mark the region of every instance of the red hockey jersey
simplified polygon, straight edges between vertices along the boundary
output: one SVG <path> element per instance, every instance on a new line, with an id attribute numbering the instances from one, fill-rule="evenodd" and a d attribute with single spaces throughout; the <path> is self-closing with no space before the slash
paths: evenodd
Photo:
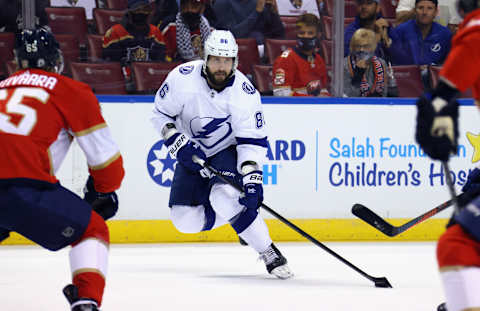
<path id="1" fill-rule="evenodd" d="M 480 48 L 480 8 L 469 14 L 460 26 L 455 36 L 453 37 L 451 50 L 446 60 L 440 73 L 440 76 L 449 81 L 460 91 L 465 91 L 472 86 L 473 95 L 476 100 L 480 100 Z"/>
<path id="2" fill-rule="evenodd" d="M 307 87 L 308 84 L 313 81 L 320 81 L 322 89 L 327 88 L 327 73 L 325 63 L 322 57 L 317 53 L 310 59 L 298 53 L 293 49 L 286 49 L 275 61 L 273 67 L 273 83 L 274 95 L 287 96 L 308 96 Z"/>
<path id="3" fill-rule="evenodd" d="M 2 148 L 0 155 L 0 162 L 2 166 L 0 173 L 0 179 L 12 179 L 23 178 L 44 181 L 52 183 L 58 182 L 55 175 L 65 157 L 73 139 L 76 138 L 79 145 L 86 155 L 90 173 L 94 179 L 96 190 L 100 192 L 110 192 L 119 188 L 124 175 L 122 157 L 101 114 L 99 103 L 88 85 L 57 74 L 35 69 L 20 71 L 0 82 L 0 144 Z"/>

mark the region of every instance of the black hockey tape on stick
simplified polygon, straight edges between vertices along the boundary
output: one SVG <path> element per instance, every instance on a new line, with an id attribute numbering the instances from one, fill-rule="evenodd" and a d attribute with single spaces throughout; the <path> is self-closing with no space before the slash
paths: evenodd
<path id="1" fill-rule="evenodd" d="M 292 229 L 307 239 L 311 242 L 324 250 L 351 268 L 360 274 L 374 283 L 375 287 L 388 288 L 392 288 L 392 286 L 386 278 L 387 277 L 374 277 L 368 274 L 345 259 L 323 244 L 282 216 L 263 203 L 262 202 L 261 207 L 268 212 Z M 240 192 L 244 192 L 243 191 L 242 187 L 225 178 L 218 170 L 211 166 L 201 159 L 194 155 L 192 160 L 197 163 L 203 167 L 209 170 L 220 179 L 224 182 L 230 185 L 236 189 Z"/>
<path id="2" fill-rule="evenodd" d="M 357 203 L 353 205 L 352 209 L 352 213 L 359 218 L 386 235 L 390 237 L 393 237 L 407 230 L 416 225 L 437 214 L 445 209 L 449 207 L 453 204 L 453 200 L 448 200 L 419 216 L 400 226 L 394 226 L 382 218 L 377 214 L 367 207 L 361 204 Z M 458 199 L 461 195 L 457 196 Z"/>
<path id="3" fill-rule="evenodd" d="M 458 199 L 464 194 L 456 195 L 452 180 L 450 174 L 448 163 L 442 161 L 442 167 L 443 167 L 447 185 L 449 189 L 452 199 L 449 200 L 439 205 L 419 216 L 411 220 L 400 226 L 394 226 L 389 223 L 367 207 L 358 203 L 354 204 L 351 210 L 353 214 L 381 232 L 390 237 L 393 237 L 400 234 L 414 226 L 437 214 L 447 208 L 453 205 L 456 206 Z"/>

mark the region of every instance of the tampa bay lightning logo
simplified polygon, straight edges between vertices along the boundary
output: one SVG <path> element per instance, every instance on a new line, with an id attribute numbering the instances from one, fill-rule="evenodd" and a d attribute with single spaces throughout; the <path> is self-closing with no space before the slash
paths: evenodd
<path id="1" fill-rule="evenodd" d="M 175 168 L 176 164 L 176 160 L 172 158 L 168 150 L 164 145 L 163 140 L 160 140 L 152 146 L 148 154 L 147 161 L 147 166 L 148 172 L 150 176 L 154 182 L 161 186 L 167 187 L 171 186 Z"/>
<path id="2" fill-rule="evenodd" d="M 179 68 L 179 72 L 184 75 L 190 74 L 193 71 L 194 67 L 193 65 L 184 65 L 186 66 L 182 66 Z"/>
<path id="3" fill-rule="evenodd" d="M 224 140 L 229 137 L 232 132 L 232 128 L 231 123 L 227 121 L 230 119 L 230 115 L 224 118 L 202 117 L 204 118 L 197 117 L 191 120 L 190 125 L 190 129 L 193 136 L 199 144 L 208 149 L 213 148 Z"/>
<path id="4" fill-rule="evenodd" d="M 244 91 L 248 94 L 254 94 L 256 90 L 255 89 L 254 87 L 246 82 L 243 82 L 242 87 L 243 91 Z"/>

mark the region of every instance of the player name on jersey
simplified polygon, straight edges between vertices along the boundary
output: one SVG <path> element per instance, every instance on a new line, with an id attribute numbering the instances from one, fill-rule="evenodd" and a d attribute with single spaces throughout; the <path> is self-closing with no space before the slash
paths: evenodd
<path id="1" fill-rule="evenodd" d="M 36 86 L 45 88 L 53 90 L 58 81 L 56 77 L 32 73 L 26 70 L 23 74 L 19 75 L 15 75 L 4 80 L 0 82 L 0 88 L 2 88 L 20 85 L 31 86 Z"/>

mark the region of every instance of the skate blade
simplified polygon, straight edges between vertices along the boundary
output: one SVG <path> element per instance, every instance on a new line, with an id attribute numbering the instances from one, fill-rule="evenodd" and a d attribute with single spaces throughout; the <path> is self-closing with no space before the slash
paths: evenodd
<path id="1" fill-rule="evenodd" d="M 271 272 L 271 274 L 276 276 L 277 278 L 282 279 L 288 279 L 294 276 L 293 272 L 290 269 L 287 265 L 283 265 L 273 269 Z"/>

